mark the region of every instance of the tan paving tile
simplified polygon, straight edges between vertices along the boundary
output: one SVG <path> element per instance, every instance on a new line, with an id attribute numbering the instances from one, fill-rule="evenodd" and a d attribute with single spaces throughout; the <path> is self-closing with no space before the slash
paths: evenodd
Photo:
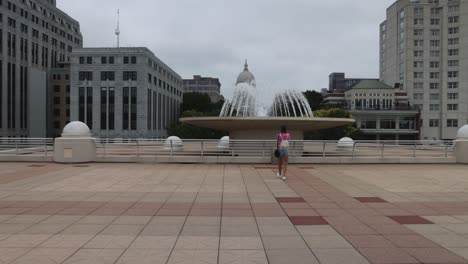
<path id="1" fill-rule="evenodd" d="M 219 257 L 219 263 L 222 264 L 269 264 L 264 250 L 220 250 Z"/>
<path id="2" fill-rule="evenodd" d="M 93 238 L 93 235 L 68 235 L 58 234 L 53 236 L 44 242 L 39 246 L 42 248 L 79 248 L 86 244 L 87 242 Z"/>
<path id="3" fill-rule="evenodd" d="M 39 264 L 37 263 L 44 264 L 52 264 L 61 263 L 73 254 L 77 250 L 74 248 L 34 248 L 19 258 L 12 263 L 19 264 Z"/>
<path id="4" fill-rule="evenodd" d="M 62 231 L 60 232 L 61 234 L 74 235 L 95 235 L 102 231 L 106 226 L 107 225 L 93 224 L 72 224 Z"/>
<path id="5" fill-rule="evenodd" d="M 464 237 L 460 235 L 425 235 L 425 237 L 429 239 L 443 247 L 448 248 L 463 248 L 468 247 L 468 238 Z"/>
<path id="6" fill-rule="evenodd" d="M 145 225 L 150 221 L 152 217 L 150 216 L 120 216 L 111 224 L 116 225 Z"/>
<path id="7" fill-rule="evenodd" d="M 314 249 L 313 252 L 318 258 L 321 264 L 344 264 L 342 263 L 351 264 L 370 264 L 357 250 L 353 249 Z"/>
<path id="8" fill-rule="evenodd" d="M 217 250 L 219 247 L 219 237 L 217 236 L 180 236 L 177 240 L 177 242 L 174 249 L 201 250 Z"/>
<path id="9" fill-rule="evenodd" d="M 0 248 L 33 248 L 37 246 L 43 242 L 51 237 L 53 235 L 25 235 L 17 234 L 19 235 L 14 235 L 10 236 L 6 239 L 0 241 Z"/>
<path id="10" fill-rule="evenodd" d="M 168 260 L 168 264 L 182 264 L 186 263 L 195 264 L 218 264 L 218 250 L 173 250 Z"/>
<path id="11" fill-rule="evenodd" d="M 84 264 L 94 263 L 107 264 L 113 264 L 119 257 L 123 253 L 124 249 L 81 249 L 78 251 L 63 263 L 66 264 L 79 264 L 77 263 Z"/>
<path id="12" fill-rule="evenodd" d="M 279 250 L 266 250 L 266 255 L 267 253 L 269 264 L 282 264 L 286 263 L 303 264 L 319 264 L 319 262 L 314 255 L 309 249 L 283 249 Z"/>
<path id="13" fill-rule="evenodd" d="M 220 239 L 220 249 L 227 250 L 256 250 L 263 249 L 264 247 L 262 241 L 260 237 L 240 237 L 222 236 Z"/>
<path id="14" fill-rule="evenodd" d="M 328 236 L 339 235 L 339 233 L 334 230 L 331 226 L 325 225 L 319 225 L 315 226 L 296 226 L 297 229 L 302 236 L 317 236 L 324 235 Z"/>
<path id="15" fill-rule="evenodd" d="M 137 236 L 144 227 L 144 225 L 116 225 L 112 224 L 108 226 L 103 230 L 102 230 L 100 234 L 103 235 L 110 235 L 129 236 Z"/>
<path id="16" fill-rule="evenodd" d="M 221 227 L 212 225 L 210 226 L 187 226 L 187 225 L 183 227 L 181 234 L 181 236 L 214 236 L 218 237 L 220 233 L 220 228 Z"/>
<path id="17" fill-rule="evenodd" d="M 136 264 L 134 263 L 143 264 L 166 264 L 171 251 L 170 249 L 165 250 L 161 249 L 134 249 L 130 248 L 118 259 L 117 264 Z"/>
<path id="18" fill-rule="evenodd" d="M 97 235 L 84 246 L 84 248 L 97 249 L 124 249 L 128 248 L 135 238 L 135 236 L 124 236 L 102 235 Z"/>
<path id="19" fill-rule="evenodd" d="M 172 249 L 174 246 L 177 240 L 177 236 L 138 236 L 133 242 L 130 246 L 130 248 L 137 249 Z"/>
<path id="20" fill-rule="evenodd" d="M 324 249 L 330 248 L 334 249 L 341 248 L 349 248 L 353 247 L 341 236 L 337 235 L 330 236 L 326 236 L 320 235 L 322 236 L 305 236 L 304 239 L 311 249 Z"/>
<path id="21" fill-rule="evenodd" d="M 14 260 L 18 258 L 27 253 L 30 249 L 26 248 L 0 248 L 0 263 L 10 263 Z"/>

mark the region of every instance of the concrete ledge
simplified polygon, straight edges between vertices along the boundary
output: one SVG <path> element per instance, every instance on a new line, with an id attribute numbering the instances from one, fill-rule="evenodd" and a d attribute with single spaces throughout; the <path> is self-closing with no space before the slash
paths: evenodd
<path id="1" fill-rule="evenodd" d="M 53 162 L 53 156 L 46 156 L 48 157 L 42 156 L 19 156 L 15 155 L 9 156 L 5 156 L 1 155 L 0 158 L 0 162 Z"/>

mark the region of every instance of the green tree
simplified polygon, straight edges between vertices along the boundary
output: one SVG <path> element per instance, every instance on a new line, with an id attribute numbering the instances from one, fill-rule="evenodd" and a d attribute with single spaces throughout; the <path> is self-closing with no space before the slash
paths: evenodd
<path id="1" fill-rule="evenodd" d="M 308 101 L 313 111 L 319 110 L 323 101 L 323 97 L 322 94 L 316 91 L 312 91 L 308 90 L 303 93 L 306 98 Z"/>
<path id="2" fill-rule="evenodd" d="M 210 95 L 200 93 L 192 92 L 190 93 L 184 93 L 183 99 L 182 110 L 183 112 L 188 111 L 195 111 L 205 113 L 211 112 L 212 110 L 213 105 L 209 96 Z"/>
<path id="3" fill-rule="evenodd" d="M 334 128 L 317 131 L 314 131 L 305 133 L 305 140 L 338 140 L 344 137 L 350 137 L 357 141 L 363 137 L 362 131 L 356 128 L 352 125 L 348 125 L 340 127 Z M 342 109 L 322 109 L 314 112 L 314 117 L 331 118 L 352 118 L 351 114 L 347 111 Z"/>

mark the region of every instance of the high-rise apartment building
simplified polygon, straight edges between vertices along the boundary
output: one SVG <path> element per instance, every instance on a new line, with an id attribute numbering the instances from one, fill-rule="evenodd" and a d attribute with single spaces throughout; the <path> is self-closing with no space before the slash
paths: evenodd
<path id="1" fill-rule="evenodd" d="M 183 80 L 185 92 L 193 92 L 207 94 L 210 98 L 213 103 L 216 103 L 223 99 L 221 92 L 221 84 L 218 78 L 204 77 L 199 76 L 201 75 L 194 75 L 192 79 L 185 79 Z"/>
<path id="2" fill-rule="evenodd" d="M 346 74 L 344 73 L 338 72 L 334 72 L 329 75 L 329 85 L 328 92 L 333 93 L 341 93 L 350 89 L 356 84 L 362 81 L 367 80 L 378 81 L 378 79 L 374 78 L 375 79 L 369 78 L 346 78 Z"/>
<path id="3" fill-rule="evenodd" d="M 159 59 L 147 48 L 82 48 L 73 50 L 71 61 L 70 82 L 71 86 L 70 97 L 70 120 L 77 120 L 86 123 L 96 137 L 129 139 L 140 138 L 159 138 L 167 136 L 166 129 L 178 120 L 183 94 L 183 82 L 181 77 L 173 70 Z"/>
<path id="4" fill-rule="evenodd" d="M 70 54 L 74 48 L 83 46 L 79 23 L 57 8 L 55 0 L 0 0 L 0 137 L 46 137 L 47 127 L 48 76 L 51 69 L 57 67 L 60 62 L 66 62 L 70 60 Z"/>
<path id="5" fill-rule="evenodd" d="M 387 19 L 380 26 L 380 79 L 384 82 L 404 90 L 408 93 L 411 103 L 421 109 L 421 139 L 454 139 L 459 128 L 468 122 L 468 1 L 464 0 L 399 0 L 387 9 Z"/>

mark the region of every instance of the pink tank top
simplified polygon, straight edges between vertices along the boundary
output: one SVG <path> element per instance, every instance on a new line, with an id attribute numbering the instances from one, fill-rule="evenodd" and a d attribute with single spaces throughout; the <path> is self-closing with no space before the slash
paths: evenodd
<path id="1" fill-rule="evenodd" d="M 289 142 L 290 138 L 290 133 L 281 133 L 277 135 L 278 145 L 279 146 L 280 146 L 283 140 L 288 140 Z"/>

